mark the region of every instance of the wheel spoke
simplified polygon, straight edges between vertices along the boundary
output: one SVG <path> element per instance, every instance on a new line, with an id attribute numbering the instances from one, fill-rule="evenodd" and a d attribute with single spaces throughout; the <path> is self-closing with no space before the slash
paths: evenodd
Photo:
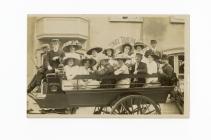
<path id="1" fill-rule="evenodd" d="M 124 109 L 126 111 L 130 114 L 132 113 L 129 109 L 124 106 L 122 102 L 121 105 Z"/>
<path id="2" fill-rule="evenodd" d="M 130 101 L 131 101 L 130 104 L 131 102 L 132 113 L 133 111 L 133 99 L 132 97 Z"/>

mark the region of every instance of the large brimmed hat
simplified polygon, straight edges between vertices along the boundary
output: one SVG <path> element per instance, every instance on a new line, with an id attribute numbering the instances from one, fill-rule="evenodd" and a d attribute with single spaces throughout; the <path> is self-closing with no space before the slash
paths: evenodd
<path id="1" fill-rule="evenodd" d="M 112 51 L 112 55 L 114 55 L 115 50 L 112 48 L 107 48 L 103 50 L 103 54 L 107 55 L 106 54 L 106 52 L 107 50 L 111 50 Z"/>
<path id="2" fill-rule="evenodd" d="M 97 50 L 95 51 L 99 53 L 103 50 L 101 47 L 92 47 L 94 48 L 90 48 L 87 52 L 88 55 L 91 55 L 93 50 Z"/>
<path id="3" fill-rule="evenodd" d="M 134 45 L 134 47 L 136 50 L 139 45 L 142 49 L 146 47 L 147 47 L 147 45 L 140 41 L 136 42 Z"/>
<path id="4" fill-rule="evenodd" d="M 74 46 L 76 50 L 80 50 L 82 48 L 82 44 L 77 40 L 73 40 L 71 41 L 67 41 L 67 42 L 63 44 L 62 50 L 65 52 L 67 52 L 69 50 L 68 47 L 73 46 Z"/>
<path id="5" fill-rule="evenodd" d="M 95 65 L 97 62 L 95 59 L 89 58 L 85 58 L 81 60 L 81 64 L 84 65 L 85 62 L 88 61 L 90 62 L 90 65 L 91 67 Z"/>
<path id="6" fill-rule="evenodd" d="M 122 53 L 123 52 L 125 47 L 128 46 L 130 47 L 130 51 L 132 51 L 133 48 L 131 44 L 130 43 L 126 43 L 122 45 L 120 49 L 121 49 Z"/>
<path id="7" fill-rule="evenodd" d="M 70 55 L 66 56 L 65 56 L 62 61 L 63 64 L 66 65 L 68 60 L 70 59 L 74 59 L 75 64 L 79 64 L 80 62 L 80 57 L 76 56 L 78 55 L 73 55 L 69 56 Z"/>
<path id="8" fill-rule="evenodd" d="M 145 52 L 145 57 L 149 58 L 148 57 L 148 56 L 152 56 L 154 59 L 158 59 L 161 58 L 150 49 Z"/>
<path id="9" fill-rule="evenodd" d="M 132 59 L 130 57 L 126 56 L 123 54 L 119 54 L 113 59 L 118 60 L 124 60 L 124 61 Z"/>

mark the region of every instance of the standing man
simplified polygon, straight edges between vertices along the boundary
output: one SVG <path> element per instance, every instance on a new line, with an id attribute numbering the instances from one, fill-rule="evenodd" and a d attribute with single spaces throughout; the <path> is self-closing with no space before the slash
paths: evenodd
<path id="1" fill-rule="evenodd" d="M 48 53 L 47 51 L 46 59 L 44 61 L 43 67 L 40 68 L 34 76 L 32 80 L 29 84 L 27 89 L 27 93 L 30 93 L 36 86 L 40 86 L 42 79 L 44 79 L 46 74 L 46 73 L 50 73 L 55 71 L 56 67 L 57 69 L 60 63 L 60 59 L 61 53 L 59 52 L 59 48 L 61 44 L 60 40 L 58 39 L 52 39 L 50 45 L 51 43 L 51 49 Z"/>
<path id="2" fill-rule="evenodd" d="M 161 60 L 161 52 L 157 50 L 157 41 L 155 40 L 151 40 L 150 43 L 151 45 L 149 49 L 153 51 L 151 52 L 155 53 L 153 54 L 156 55 L 156 61 L 155 59 L 156 63 L 160 58 Z"/>

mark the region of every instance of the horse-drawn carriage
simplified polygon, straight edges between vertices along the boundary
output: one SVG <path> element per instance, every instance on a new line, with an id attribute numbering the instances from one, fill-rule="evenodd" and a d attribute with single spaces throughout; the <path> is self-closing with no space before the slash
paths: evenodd
<path id="1" fill-rule="evenodd" d="M 95 107 L 94 114 L 99 114 L 103 113 L 110 114 L 161 114 L 161 109 L 159 103 L 165 103 L 169 95 L 176 95 L 174 90 L 175 86 L 162 86 L 157 83 L 154 85 L 151 84 L 150 86 L 144 85 L 143 87 L 123 88 L 80 88 L 79 84 L 74 88 L 70 88 L 70 91 L 66 86 L 64 89 L 63 81 L 65 78 L 64 74 L 60 72 L 55 73 L 47 74 L 45 79 L 41 83 L 41 94 L 29 94 L 37 103 L 41 109 L 41 113 L 48 113 L 49 110 L 64 110 L 64 113 L 74 113 L 80 107 Z M 124 78 L 134 78 L 153 77 L 157 75 L 121 75 L 115 76 L 113 75 L 105 77 L 101 76 L 101 77 L 94 75 L 77 75 L 74 79 L 78 81 L 82 79 L 92 79 L 99 80 L 113 78 L 113 79 Z M 87 85 L 90 86 L 97 86 L 95 85 Z"/>

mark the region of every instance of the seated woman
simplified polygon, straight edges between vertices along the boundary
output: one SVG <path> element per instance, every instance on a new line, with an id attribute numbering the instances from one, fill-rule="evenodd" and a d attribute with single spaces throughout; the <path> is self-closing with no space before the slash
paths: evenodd
<path id="1" fill-rule="evenodd" d="M 129 74 L 129 70 L 127 66 L 125 64 L 126 60 L 130 60 L 130 58 L 124 56 L 120 54 L 121 55 L 116 56 L 115 61 L 116 59 L 118 63 L 118 67 L 114 72 L 115 75 L 125 74 Z M 116 83 L 115 88 L 129 88 L 130 86 L 130 78 L 125 78 L 118 80 Z"/>
<path id="2" fill-rule="evenodd" d="M 115 50 L 111 48 L 106 48 L 108 49 L 104 49 L 103 54 L 105 54 L 109 59 L 109 63 L 113 66 L 114 66 L 118 63 L 114 60 Z"/>
<path id="3" fill-rule="evenodd" d="M 81 62 L 82 66 L 80 66 L 80 75 L 89 75 L 94 72 L 93 71 L 92 67 L 96 64 L 96 60 L 89 58 L 85 58 L 84 60 L 83 58 Z M 99 87 L 100 83 L 99 81 L 91 79 L 82 79 L 84 80 L 79 80 L 79 84 L 83 84 L 79 86 L 81 87 L 79 88 L 90 89 Z"/>
<path id="4" fill-rule="evenodd" d="M 86 54 L 88 55 L 85 57 L 91 58 L 95 60 L 96 60 L 97 64 L 96 62 L 96 65 L 93 66 L 93 69 L 96 70 L 99 65 L 100 61 L 99 61 L 102 54 L 101 53 L 103 49 L 100 47 L 92 47 L 94 48 L 90 48 L 87 52 Z"/>
<path id="5" fill-rule="evenodd" d="M 157 64 L 154 60 L 155 56 L 154 54 L 151 50 L 147 50 L 149 51 L 146 51 L 145 56 L 147 59 L 147 63 L 146 61 L 147 67 L 147 73 L 150 74 L 157 74 L 158 70 L 158 68 Z M 150 78 L 146 78 L 146 84 L 147 82 L 149 86 L 150 83 L 157 83 L 158 81 L 158 77 L 148 77 Z"/>
<path id="6" fill-rule="evenodd" d="M 68 89 L 72 89 L 77 87 L 78 86 L 77 84 L 77 80 L 73 80 L 74 77 L 79 74 L 79 57 L 76 56 L 78 55 L 73 55 L 71 56 L 65 57 L 63 58 L 64 70 L 67 80 L 64 80 L 63 83 L 64 88 L 66 84 L 67 86 L 68 84 Z"/>
<path id="7" fill-rule="evenodd" d="M 81 43 L 79 42 L 77 41 L 79 40 L 70 40 L 72 41 L 68 41 L 63 44 L 62 49 L 62 59 L 65 57 L 72 56 L 73 55 L 80 58 L 80 56 L 77 52 L 76 54 L 76 51 L 81 49 L 82 47 Z"/>

